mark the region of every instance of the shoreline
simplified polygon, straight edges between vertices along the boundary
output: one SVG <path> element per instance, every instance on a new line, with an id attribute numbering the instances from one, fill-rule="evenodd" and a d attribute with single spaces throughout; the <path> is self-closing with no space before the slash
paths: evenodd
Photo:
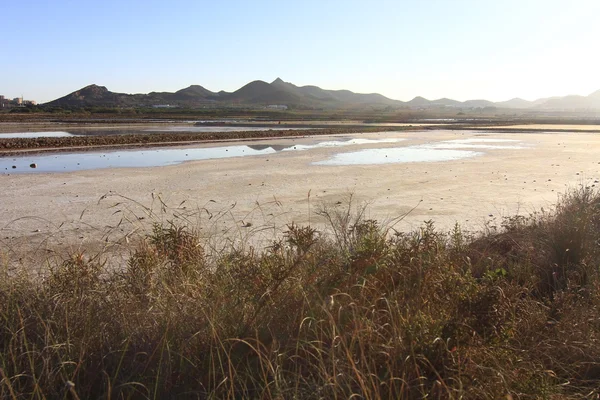
<path id="1" fill-rule="evenodd" d="M 167 145 L 179 145 L 213 143 L 217 142 L 277 139 L 344 134 L 349 134 L 396 131 L 409 131 L 409 128 L 384 127 L 365 127 L 363 128 L 341 128 L 288 130 L 236 131 L 214 132 L 155 132 L 112 135 L 98 135 L 63 137 L 18 138 L 2 139 L 0 133 L 0 156 L 9 156 L 22 151 L 69 151 L 75 148 L 103 148 L 110 147 L 114 149 L 124 148 L 128 146 L 137 146 L 149 147 Z"/>
<path id="2" fill-rule="evenodd" d="M 107 149 L 112 150 L 121 150 L 143 148 L 199 145 L 215 143 L 244 142 L 256 140 L 271 140 L 345 134 L 384 132 L 454 131 L 463 131 L 475 133 L 496 134 L 534 134 L 538 133 L 553 134 L 571 133 L 576 134 L 584 133 L 589 134 L 600 133 L 600 126 L 595 130 L 582 125 L 577 129 L 572 126 L 553 129 L 548 127 L 554 125 L 538 125 L 528 129 L 526 125 L 508 126 L 460 126 L 455 124 L 447 125 L 372 125 L 328 126 L 318 127 L 308 125 L 294 125 L 294 129 L 286 125 L 274 125 L 284 129 L 252 130 L 201 132 L 189 132 L 175 131 L 169 132 L 157 131 L 139 132 L 134 125 L 122 125 L 87 127 L 88 132 L 81 136 L 25 138 L 2 138 L 2 130 L 0 126 L 0 157 L 46 153 L 83 152 Z M 211 126 L 252 127 L 252 123 L 236 125 L 207 125 Z M 164 122 L 176 126 L 188 126 L 191 124 Z M 25 132 L 44 132 L 50 130 L 21 130 Z M 125 131 L 120 133 L 92 132 L 94 131 Z M 147 128 L 155 128 L 158 124 L 146 124 Z M 61 126 L 46 129 L 57 129 Z"/>
<path id="3" fill-rule="evenodd" d="M 356 145 L 351 148 L 322 148 L 305 152 L 280 152 L 275 154 L 193 161 L 161 167 L 140 167 L 87 170 L 73 172 L 0 175 L 2 190 L 0 229 L 2 238 L 9 237 L 8 243 L 20 240 L 43 249 L 55 246 L 98 246 L 104 243 L 107 226 L 118 227 L 108 241 L 124 239 L 128 232 L 150 223 L 144 207 L 160 209 L 163 205 L 176 213 L 208 222 L 208 214 L 224 216 L 216 226 L 210 219 L 211 229 L 226 230 L 239 239 L 265 228 L 261 234 L 268 240 L 288 223 L 319 226 L 320 218 L 314 214 L 320 205 L 343 203 L 352 192 L 357 204 L 369 203 L 368 216 L 380 220 L 391 220 L 412 210 L 396 228 L 400 231 L 409 231 L 432 219 L 440 229 L 450 229 L 459 220 L 467 230 L 482 228 L 487 223 L 500 225 L 503 216 L 527 213 L 551 206 L 565 189 L 600 178 L 600 144 L 594 133 L 574 134 L 559 133 L 495 133 L 484 137 L 516 139 L 532 146 L 518 150 L 484 150 L 484 155 L 460 160 L 373 165 L 328 166 L 312 165 L 314 161 L 326 159 L 341 151 L 352 151 L 371 148 L 375 145 Z M 481 138 L 474 131 L 423 131 L 365 132 L 360 138 L 403 138 L 407 140 L 376 147 L 415 146 L 447 140 Z M 308 144 L 319 138 L 297 137 L 245 140 L 259 144 L 281 143 Z M 160 218 L 173 218 L 171 213 Z"/>

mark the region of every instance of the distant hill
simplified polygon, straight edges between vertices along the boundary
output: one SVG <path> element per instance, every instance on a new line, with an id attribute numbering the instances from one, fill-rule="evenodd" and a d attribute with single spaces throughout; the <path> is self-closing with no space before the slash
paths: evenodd
<path id="1" fill-rule="evenodd" d="M 431 100 L 418 96 L 407 102 L 394 100 L 377 93 L 365 94 L 355 93 L 348 90 L 328 90 L 315 86 L 297 86 L 278 78 L 270 83 L 258 80 L 249 83 L 233 92 L 213 92 L 199 85 L 193 85 L 175 92 L 153 92 L 146 94 L 128 94 L 111 92 L 106 87 L 92 84 L 46 104 L 51 106 L 74 107 L 134 107 L 171 106 L 187 107 L 218 106 L 236 106 L 263 107 L 271 105 L 285 105 L 291 108 L 330 109 L 393 108 L 406 108 L 425 109 L 446 108 L 469 109 L 492 107 L 518 109 L 532 109 L 555 110 L 600 109 L 600 90 L 586 96 L 575 96 L 553 97 L 529 101 L 518 98 L 496 103 L 486 100 L 469 100 L 462 102 L 447 98 Z"/>
<path id="2" fill-rule="evenodd" d="M 462 106 L 468 108 L 481 108 L 492 107 L 496 107 L 496 103 L 486 100 L 479 99 L 477 100 L 468 100 L 464 102 L 462 102 Z"/>
<path id="3" fill-rule="evenodd" d="M 556 98 L 551 98 L 536 106 L 538 108 L 548 110 L 581 110 L 600 109 L 600 91 L 597 91 L 587 96 L 577 96 L 573 95 Z"/>
<path id="4" fill-rule="evenodd" d="M 153 92 L 146 94 L 128 94 L 111 92 L 106 87 L 93 84 L 74 92 L 46 104 L 52 106 L 81 107 L 97 106 L 112 107 L 121 107 L 142 106 L 165 105 L 167 104 L 185 106 L 194 106 L 203 103 L 214 102 L 221 96 L 197 85 L 193 85 L 189 87 L 178 91 L 174 93 L 166 92 Z"/>
<path id="5" fill-rule="evenodd" d="M 420 96 L 417 96 L 411 100 L 406 103 L 408 105 L 412 107 L 423 107 L 431 105 L 431 101 Z"/>
<path id="6" fill-rule="evenodd" d="M 231 94 L 224 97 L 223 100 L 233 103 L 244 104 L 266 105 L 283 104 L 301 105 L 305 102 L 302 96 L 287 88 L 272 84 L 257 80 L 249 83 Z"/>
<path id="7" fill-rule="evenodd" d="M 588 98 L 599 99 L 600 99 L 600 90 L 597 91 L 589 95 Z"/>
<path id="8" fill-rule="evenodd" d="M 174 93 L 166 92 L 153 92 L 146 94 L 127 94 L 110 92 L 104 87 L 96 85 L 90 85 L 46 104 L 52 106 L 82 107 L 95 106 L 156 106 L 163 105 L 195 107 L 208 104 L 227 105 L 265 106 L 274 105 L 285 105 L 289 107 L 312 108 L 351 108 L 393 106 L 404 107 L 405 103 L 387 98 L 379 94 L 360 94 L 345 90 L 325 90 L 315 86 L 307 86 L 299 87 L 278 78 L 271 83 L 258 80 L 251 82 L 231 93 L 221 91 L 217 93 L 210 91 L 199 85 L 193 85 Z"/>
<path id="9" fill-rule="evenodd" d="M 520 98 L 513 98 L 513 99 L 501 102 L 499 102 L 495 103 L 497 107 L 506 108 L 511 108 L 518 109 L 532 107 L 534 103 Z"/>
<path id="10" fill-rule="evenodd" d="M 299 87 L 278 78 L 270 83 L 258 80 L 251 82 L 232 93 L 220 95 L 219 101 L 234 104 L 261 105 L 285 105 L 299 107 L 339 108 L 373 106 L 391 106 L 402 107 L 404 102 L 393 100 L 379 94 L 360 94 L 345 90 L 325 90 L 315 86 L 307 86 Z"/>
<path id="11" fill-rule="evenodd" d="M 56 105 L 85 105 L 90 104 L 102 106 L 120 105 L 124 105 L 134 96 L 111 92 L 105 87 L 92 84 L 61 98 L 47 104 Z"/>

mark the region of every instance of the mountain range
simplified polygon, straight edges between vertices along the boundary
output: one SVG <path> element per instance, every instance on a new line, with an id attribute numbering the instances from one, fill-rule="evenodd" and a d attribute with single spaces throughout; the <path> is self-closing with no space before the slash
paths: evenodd
<path id="1" fill-rule="evenodd" d="M 314 86 L 297 86 L 278 78 L 270 83 L 258 80 L 249 83 L 234 92 L 213 92 L 198 85 L 193 85 L 175 92 L 153 92 L 146 94 L 128 94 L 111 92 L 106 87 L 93 84 L 45 104 L 50 106 L 83 107 L 95 106 L 116 107 L 128 107 L 177 106 L 181 107 L 234 106 L 262 107 L 275 105 L 307 109 L 352 109 L 381 107 L 422 109 L 448 107 L 467 109 L 491 107 L 519 109 L 562 110 L 581 110 L 600 109 L 600 90 L 586 96 L 570 96 L 546 98 L 530 101 L 517 98 L 501 102 L 493 102 L 486 100 L 469 100 L 462 102 L 447 98 L 433 100 L 417 97 L 407 102 L 391 99 L 379 94 L 360 94 L 345 90 L 327 90 Z"/>

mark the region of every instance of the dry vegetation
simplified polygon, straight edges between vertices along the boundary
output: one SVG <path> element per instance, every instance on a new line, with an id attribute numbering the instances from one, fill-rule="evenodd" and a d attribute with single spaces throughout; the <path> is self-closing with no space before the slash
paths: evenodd
<path id="1" fill-rule="evenodd" d="M 254 398 L 277 399 L 524 398 L 598 398 L 600 381 L 600 277 L 598 273 L 600 226 L 600 194 L 584 188 L 565 194 L 553 212 L 506 219 L 503 227 L 472 236 L 463 234 L 458 226 L 450 233 L 437 232 L 430 222 L 411 234 L 398 233 L 350 211 L 349 205 L 320 210 L 333 229 L 326 233 L 290 224 L 284 237 L 264 250 L 232 246 L 215 252 L 203 243 L 192 225 L 157 224 L 142 242 L 132 247 L 129 259 L 120 271 L 106 271 L 101 256 L 74 255 L 50 268 L 43 280 L 23 270 L 5 274 L 0 282 L 0 398 Z"/>

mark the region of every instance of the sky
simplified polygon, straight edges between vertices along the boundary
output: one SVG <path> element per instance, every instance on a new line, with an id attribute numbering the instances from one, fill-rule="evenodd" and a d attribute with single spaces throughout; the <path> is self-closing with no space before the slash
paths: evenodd
<path id="1" fill-rule="evenodd" d="M 212 91 L 233 91 L 253 80 L 273 81 L 278 77 L 298 85 L 316 85 L 325 89 L 346 89 L 361 93 L 379 93 L 394 99 L 407 101 L 417 96 L 433 99 L 446 97 L 458 100 L 479 99 L 501 101 L 519 97 L 529 100 L 545 97 L 574 94 L 585 95 L 600 89 L 599 0 L 316 0 L 293 1 L 181 0 L 30 0 L 0 2 L 0 25 L 4 30 L 0 43 L 0 95 L 47 102 L 93 83 L 104 86 L 113 92 L 144 93 L 152 91 L 175 91 L 193 84 L 201 85 Z"/>

